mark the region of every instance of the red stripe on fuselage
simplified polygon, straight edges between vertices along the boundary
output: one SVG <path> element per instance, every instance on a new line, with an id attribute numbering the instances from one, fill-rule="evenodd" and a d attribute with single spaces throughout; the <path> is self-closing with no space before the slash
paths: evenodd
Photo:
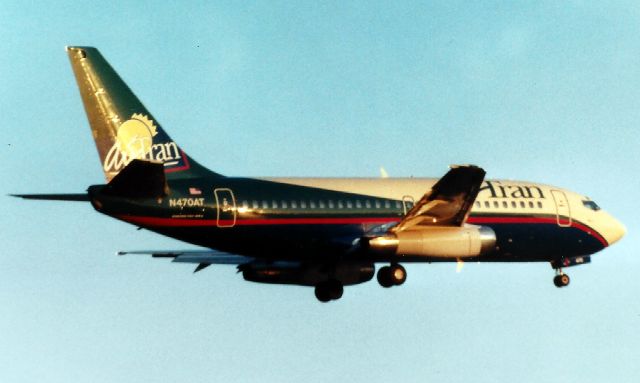
<path id="1" fill-rule="evenodd" d="M 393 217 L 378 217 L 370 218 L 366 217 L 356 218 L 284 218 L 262 219 L 239 219 L 234 222 L 233 220 L 222 220 L 218 221 L 209 219 L 196 219 L 168 218 L 150 217 L 119 215 L 118 218 L 128 222 L 143 225 L 169 227 L 202 226 L 232 226 L 252 226 L 275 225 L 333 225 L 356 224 L 382 224 L 392 222 L 399 222 L 399 218 Z"/>
<path id="2" fill-rule="evenodd" d="M 233 220 L 190 219 L 180 218 L 167 218 L 123 215 L 119 215 L 118 218 L 130 223 L 142 226 L 159 227 L 198 227 L 211 226 L 254 226 L 277 225 L 343 225 L 366 224 L 381 224 L 399 222 L 401 218 L 395 217 L 370 217 L 348 218 L 283 218 L 261 219 L 237 219 L 234 224 Z M 500 217 L 496 216 L 486 217 L 476 217 L 470 216 L 466 222 L 473 224 L 548 224 L 557 225 L 557 218 L 543 217 Z M 591 228 L 573 220 L 570 226 L 578 229 L 596 238 L 604 247 L 608 246 L 608 242 L 596 231 Z"/>
<path id="3" fill-rule="evenodd" d="M 558 224 L 557 218 L 543 217 L 471 217 L 468 218 L 467 222 L 473 224 Z M 608 247 L 608 242 L 595 230 L 572 219 L 570 226 L 578 229 L 596 238 L 604 247 Z"/>

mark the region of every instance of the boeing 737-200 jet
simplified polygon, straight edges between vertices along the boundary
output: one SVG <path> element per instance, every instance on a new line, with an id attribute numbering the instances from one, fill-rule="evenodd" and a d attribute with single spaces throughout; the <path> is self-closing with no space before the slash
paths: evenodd
<path id="1" fill-rule="evenodd" d="M 549 262 L 556 271 L 554 282 L 557 287 L 568 286 L 569 278 L 562 268 L 590 262 L 590 256 L 619 240 L 625 233 L 624 226 L 587 197 L 556 187 L 529 182 L 484 179 L 485 170 L 471 165 L 453 166 L 441 179 L 291 178 L 245 178 L 227 177 L 207 169 L 186 154 L 170 137 L 97 50 L 90 47 L 66 47 L 98 151 L 107 184 L 90 186 L 84 194 L 21 194 L 23 198 L 90 202 L 97 211 L 140 227 L 206 248 L 201 250 L 169 251 L 126 251 L 118 254 L 146 254 L 196 264 L 195 272 L 213 264 L 234 264 L 246 279 L 253 282 L 313 286 L 318 300 L 325 302 L 341 298 L 345 286 L 367 282 L 374 277 L 376 263 L 384 265 L 377 270 L 377 281 L 386 288 L 403 284 L 408 274 L 401 263 L 418 262 Z"/>

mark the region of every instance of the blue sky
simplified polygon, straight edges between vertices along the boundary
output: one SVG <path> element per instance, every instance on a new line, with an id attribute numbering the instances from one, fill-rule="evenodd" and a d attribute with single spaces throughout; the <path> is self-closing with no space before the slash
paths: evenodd
<path id="1" fill-rule="evenodd" d="M 218 2 L 61 3 L 54 5 L 6 1 L 0 5 L 0 83 L 1 139 L 0 292 L 0 380 L 10 382 L 50 381 L 137 382 L 274 381 L 403 381 L 636 382 L 640 379 L 639 288 L 637 193 L 640 187 L 637 125 L 640 119 L 640 7 L 637 2 L 524 2 L 468 4 L 464 2 L 349 2 Z M 199 162 L 223 174 L 250 176 L 377 176 L 381 165 L 393 176 L 441 176 L 453 162 L 483 165 L 490 177 L 545 182 L 586 194 L 627 225 L 628 234 L 621 242 L 595 256 L 591 265 L 569 269 L 573 285 L 560 291 L 552 285 L 553 270 L 546 264 L 469 264 L 457 275 L 454 265 L 408 265 L 409 278 L 403 287 L 384 290 L 374 282 L 346 289 L 343 300 L 326 305 L 317 303 L 310 288 L 259 285 L 244 282 L 232 267 L 212 267 L 193 276 L 191 267 L 148 258 L 114 256 L 117 250 L 186 248 L 183 244 L 104 217 L 85 204 L 19 201 L 5 195 L 23 192 L 80 192 L 104 179 L 66 53 L 64 45 L 96 45 L 176 141 Z"/>

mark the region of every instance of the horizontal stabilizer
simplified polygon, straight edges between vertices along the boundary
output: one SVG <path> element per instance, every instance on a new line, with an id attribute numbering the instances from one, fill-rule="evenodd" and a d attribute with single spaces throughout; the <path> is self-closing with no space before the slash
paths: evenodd
<path id="1" fill-rule="evenodd" d="M 168 194 L 168 188 L 164 172 L 164 166 L 160 163 L 153 162 L 135 159 L 130 163 L 107 184 L 103 191 L 104 194 L 109 195 L 132 198 L 156 198 L 163 197 Z"/>
<path id="2" fill-rule="evenodd" d="M 86 202 L 90 201 L 89 197 L 87 193 L 79 193 L 77 194 L 12 194 L 9 196 L 17 197 L 25 199 L 42 200 L 70 201 Z"/>

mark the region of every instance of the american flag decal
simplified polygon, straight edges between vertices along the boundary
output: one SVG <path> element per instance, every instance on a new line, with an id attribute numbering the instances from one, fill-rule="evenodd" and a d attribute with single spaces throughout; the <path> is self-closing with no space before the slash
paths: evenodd
<path id="1" fill-rule="evenodd" d="M 194 187 L 190 187 L 189 190 L 189 194 L 192 195 L 201 195 L 202 193 L 203 192 L 199 189 Z"/>

